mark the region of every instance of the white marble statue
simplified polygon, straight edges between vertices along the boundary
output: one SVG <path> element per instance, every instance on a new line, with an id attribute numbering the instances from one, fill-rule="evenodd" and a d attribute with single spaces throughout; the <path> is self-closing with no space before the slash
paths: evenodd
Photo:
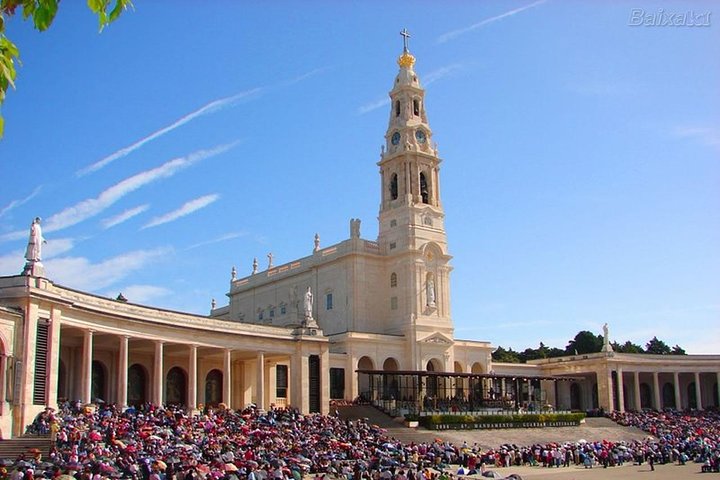
<path id="1" fill-rule="evenodd" d="M 42 237 L 41 221 L 41 217 L 36 217 L 31 225 L 29 238 L 27 247 L 25 257 L 28 262 L 40 262 L 42 257 L 42 245 L 48 242 Z"/>
<path id="2" fill-rule="evenodd" d="M 258 272 L 258 262 L 257 258 L 255 258 L 253 259 L 252 270 L 252 274 L 257 274 Z"/>
<path id="3" fill-rule="evenodd" d="M 308 286 L 304 298 L 304 313 L 306 318 L 311 318 L 312 316 L 313 300 L 313 296 L 310 285 Z"/>
<path id="4" fill-rule="evenodd" d="M 316 252 L 320 250 L 320 238 L 318 233 L 316 233 L 314 239 L 314 250 L 312 251 Z"/>
<path id="5" fill-rule="evenodd" d="M 426 285 L 427 291 L 427 302 L 428 306 L 435 306 L 436 302 L 436 298 L 435 287 L 434 281 L 432 277 L 430 277 L 427 282 L 427 287 Z"/>

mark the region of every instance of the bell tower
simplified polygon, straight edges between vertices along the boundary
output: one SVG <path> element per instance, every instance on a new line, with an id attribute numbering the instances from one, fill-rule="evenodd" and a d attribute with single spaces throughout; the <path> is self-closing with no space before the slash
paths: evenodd
<path id="1" fill-rule="evenodd" d="M 450 313 L 449 288 L 450 257 L 448 250 L 440 192 L 440 162 L 437 146 L 433 141 L 433 133 L 429 125 L 425 105 L 425 92 L 414 69 L 415 58 L 408 49 L 409 34 L 403 29 L 403 51 L 398 60 L 399 70 L 390 93 L 390 115 L 379 165 L 381 181 L 378 242 L 382 251 L 388 256 L 388 265 L 391 284 L 397 284 L 402 300 L 391 314 L 392 332 L 406 334 L 414 345 L 432 336 L 438 343 L 437 334 L 452 340 L 453 330 Z M 412 352 L 414 368 L 425 368 L 420 357 Z"/>

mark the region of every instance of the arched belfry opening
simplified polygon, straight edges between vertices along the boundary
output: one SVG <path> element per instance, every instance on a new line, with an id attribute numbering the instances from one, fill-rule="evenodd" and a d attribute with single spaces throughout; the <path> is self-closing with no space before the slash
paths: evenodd
<path id="1" fill-rule="evenodd" d="M 414 116 L 420 116 L 420 101 L 416 98 L 414 99 L 413 100 L 413 112 Z"/>
<path id="2" fill-rule="evenodd" d="M 428 181 L 424 172 L 420 172 L 419 178 L 420 192 L 422 203 L 426 204 L 430 204 L 430 197 Z"/>
<path id="3" fill-rule="evenodd" d="M 392 173 L 389 186 L 391 200 L 396 200 L 398 197 L 398 178 L 396 173 Z"/>
<path id="4" fill-rule="evenodd" d="M 401 109 L 401 105 L 399 100 L 396 100 L 395 105 L 395 116 L 398 117 L 400 116 Z"/>

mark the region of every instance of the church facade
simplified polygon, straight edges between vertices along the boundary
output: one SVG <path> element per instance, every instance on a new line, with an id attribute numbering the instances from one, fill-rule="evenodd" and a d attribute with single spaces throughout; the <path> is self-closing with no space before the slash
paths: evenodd
<path id="1" fill-rule="evenodd" d="M 0 430 L 4 438 L 21 434 L 37 413 L 66 399 L 90 403 L 102 400 L 124 406 L 146 402 L 183 404 L 190 410 L 223 403 L 233 409 L 253 403 L 263 409 L 273 405 L 292 405 L 304 412 L 329 413 L 331 400 L 399 401 L 408 396 L 395 385 L 379 391 L 374 379 L 432 375 L 433 381 L 409 386 L 416 400 L 495 396 L 514 399 L 517 407 L 535 403 L 562 410 L 665 408 L 701 408 L 718 405 L 720 355 L 662 356 L 619 354 L 607 349 L 601 353 L 515 364 L 493 363 L 491 342 L 455 339 L 450 300 L 451 255 L 444 224 L 439 156 L 425 106 L 425 92 L 414 69 L 415 59 L 405 47 L 398 60 L 399 70 L 389 94 L 391 101 L 384 147 L 378 163 L 381 183 L 378 239 L 362 239 L 360 220 L 351 219 L 349 239 L 323 248 L 318 239 L 307 257 L 259 270 L 256 263 L 250 276 L 231 278 L 227 306 L 214 305 L 208 316 L 171 311 L 98 296 L 55 284 L 46 275 L 39 257 L 27 253 L 28 263 L 21 275 L 0 278 Z"/>

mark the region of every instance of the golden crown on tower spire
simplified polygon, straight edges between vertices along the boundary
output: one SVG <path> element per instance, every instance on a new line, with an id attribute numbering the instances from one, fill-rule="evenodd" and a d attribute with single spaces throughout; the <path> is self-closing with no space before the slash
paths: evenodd
<path id="1" fill-rule="evenodd" d="M 403 68 L 410 68 L 414 65 L 415 61 L 415 57 L 409 52 L 408 47 L 408 40 L 410 36 L 409 32 L 405 28 L 399 33 L 403 38 L 403 53 L 398 59 L 398 65 Z"/>

